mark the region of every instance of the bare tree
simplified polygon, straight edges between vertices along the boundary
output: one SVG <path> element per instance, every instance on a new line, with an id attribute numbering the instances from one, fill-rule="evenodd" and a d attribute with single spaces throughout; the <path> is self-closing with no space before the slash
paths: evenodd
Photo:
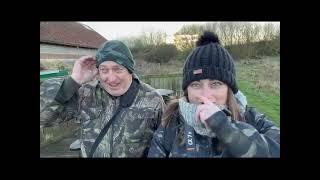
<path id="1" fill-rule="evenodd" d="M 236 29 L 235 27 L 234 37 L 234 41 L 235 43 L 233 44 L 239 45 L 243 44 L 243 39 L 244 23 L 242 22 L 237 22 L 236 24 L 235 22 Z"/>
<path id="2" fill-rule="evenodd" d="M 274 24 L 272 23 L 268 23 L 264 25 L 263 28 L 263 39 L 267 41 L 270 40 L 274 39 L 276 31 L 275 30 Z"/>
<path id="3" fill-rule="evenodd" d="M 206 31 L 210 31 L 215 33 L 218 34 L 218 32 L 219 24 L 217 23 L 206 23 L 204 26 L 204 30 Z"/>
<path id="4" fill-rule="evenodd" d="M 222 41 L 225 46 L 229 46 L 235 44 L 236 37 L 237 25 L 235 22 L 223 22 L 219 23 L 219 34 Z"/>
<path id="5" fill-rule="evenodd" d="M 204 30 L 204 26 L 196 24 L 192 24 L 190 25 L 186 25 L 182 26 L 182 27 L 179 31 L 174 34 L 176 35 L 190 35 L 201 34 Z"/>

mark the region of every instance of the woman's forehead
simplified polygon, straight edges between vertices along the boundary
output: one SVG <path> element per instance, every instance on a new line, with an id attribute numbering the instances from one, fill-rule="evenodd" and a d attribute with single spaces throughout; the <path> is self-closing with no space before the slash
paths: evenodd
<path id="1" fill-rule="evenodd" d="M 221 81 L 214 79 L 202 79 L 198 81 L 193 81 L 196 82 L 213 82 L 211 81 L 216 82 L 221 82 Z"/>

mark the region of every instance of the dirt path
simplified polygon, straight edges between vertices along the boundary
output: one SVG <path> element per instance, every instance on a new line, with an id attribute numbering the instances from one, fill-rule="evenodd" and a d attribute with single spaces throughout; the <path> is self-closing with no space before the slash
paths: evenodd
<path id="1" fill-rule="evenodd" d="M 50 144 L 42 148 L 40 148 L 40 157 L 43 158 L 52 158 L 50 157 L 57 158 L 75 158 L 79 157 L 79 151 L 70 151 L 69 148 L 70 144 L 74 142 L 77 138 L 76 134 L 71 137 L 68 137 L 61 140 L 55 143 Z"/>

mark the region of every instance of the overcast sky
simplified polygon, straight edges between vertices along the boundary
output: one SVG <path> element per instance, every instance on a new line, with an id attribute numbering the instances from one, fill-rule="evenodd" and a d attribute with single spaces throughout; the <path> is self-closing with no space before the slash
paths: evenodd
<path id="1" fill-rule="evenodd" d="M 146 32 L 162 31 L 167 33 L 168 36 L 171 36 L 180 29 L 183 25 L 196 24 L 201 24 L 210 23 L 208 22 L 202 22 L 198 21 L 194 22 L 190 22 L 184 21 L 186 22 L 79 22 L 89 26 L 107 39 L 117 39 L 125 37 L 136 36 L 140 34 L 145 31 Z"/>
<path id="2" fill-rule="evenodd" d="M 116 39 L 124 37 L 135 36 L 139 35 L 140 34 L 144 31 L 148 32 L 149 31 L 162 31 L 167 33 L 167 35 L 172 35 L 180 29 L 183 25 L 188 24 L 199 24 L 202 22 L 80 22 L 87 25 L 88 25 L 96 31 L 107 39 Z"/>

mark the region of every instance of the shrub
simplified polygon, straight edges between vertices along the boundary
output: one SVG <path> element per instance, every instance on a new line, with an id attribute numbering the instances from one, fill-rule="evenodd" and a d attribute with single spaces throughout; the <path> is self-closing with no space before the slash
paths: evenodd
<path id="1" fill-rule="evenodd" d="M 145 60 L 149 62 L 165 63 L 174 58 L 178 55 L 178 51 L 175 45 L 167 44 L 160 44 L 162 45 L 152 46 L 148 46 L 145 51 Z"/>

